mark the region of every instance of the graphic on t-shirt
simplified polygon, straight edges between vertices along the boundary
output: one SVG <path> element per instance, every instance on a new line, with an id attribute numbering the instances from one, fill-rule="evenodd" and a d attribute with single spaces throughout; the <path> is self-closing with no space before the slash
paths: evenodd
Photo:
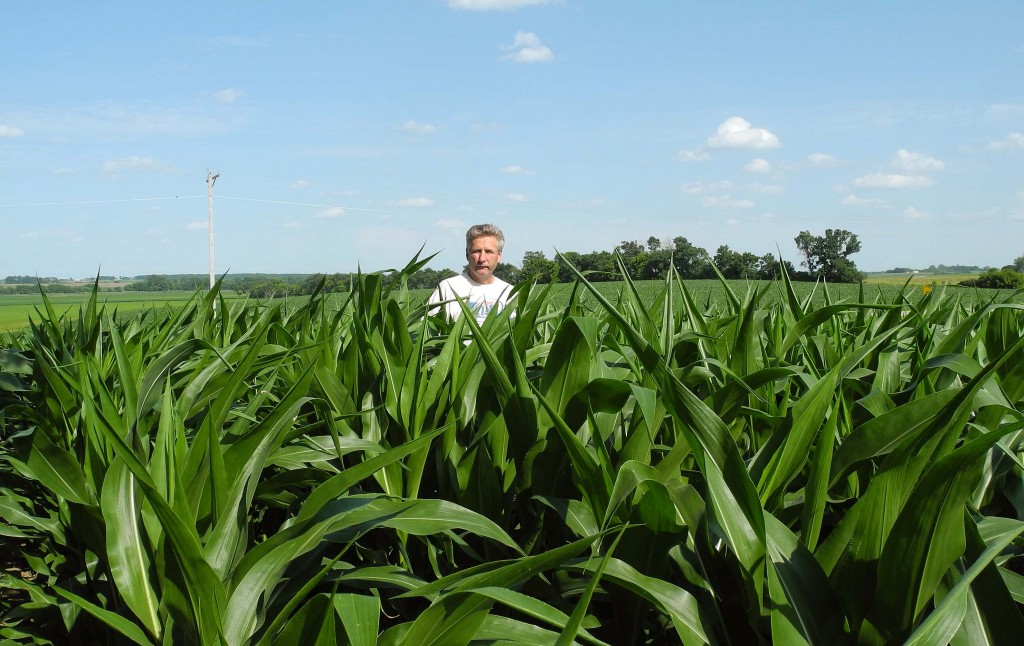
<path id="1" fill-rule="evenodd" d="M 487 315 L 498 303 L 497 299 L 489 300 L 485 297 L 487 296 L 477 299 L 472 293 L 467 304 L 470 310 L 474 312 L 477 320 L 482 323 L 485 319 Z"/>

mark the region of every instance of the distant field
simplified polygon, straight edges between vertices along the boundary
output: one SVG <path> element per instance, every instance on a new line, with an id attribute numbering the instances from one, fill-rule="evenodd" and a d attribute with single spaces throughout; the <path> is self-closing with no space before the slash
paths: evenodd
<path id="1" fill-rule="evenodd" d="M 106 307 L 108 311 L 126 312 L 168 305 L 182 305 L 192 298 L 194 292 L 188 291 L 158 292 L 115 292 L 105 293 L 101 291 L 99 299 Z M 35 310 L 44 308 L 42 297 L 38 295 L 0 295 L 0 332 L 26 327 L 30 317 L 38 318 Z M 71 294 L 55 294 L 49 295 L 50 302 L 59 315 L 70 311 L 77 312 L 77 306 L 87 301 L 90 293 L 73 293 Z"/>
<path id="2" fill-rule="evenodd" d="M 865 279 L 866 284 L 904 285 L 909 280 L 911 285 L 957 285 L 963 281 L 977 278 L 980 274 L 927 274 L 923 273 L 913 274 L 891 274 L 882 273 L 878 274 L 869 274 Z"/>

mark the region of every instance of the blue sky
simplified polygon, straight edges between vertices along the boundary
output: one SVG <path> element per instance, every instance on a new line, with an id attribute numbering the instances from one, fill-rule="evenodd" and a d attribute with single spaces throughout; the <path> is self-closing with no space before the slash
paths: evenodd
<path id="1" fill-rule="evenodd" d="M 620 241 L 683 236 L 712 253 L 721 245 L 761 254 L 777 251 L 798 264 L 793 238 L 802 230 L 848 229 L 859 235 L 864 250 L 852 258 L 864 271 L 941 264 L 1004 265 L 1024 250 L 1024 2 L 858 2 L 854 3 L 529 0 L 421 0 L 404 2 L 57 2 L 8 4 L 0 27 L 0 214 L 4 242 L 0 273 L 66 277 L 208 272 L 206 170 L 219 171 L 214 202 L 217 272 L 369 272 L 404 265 L 423 245 L 438 267 L 461 268 L 464 228 L 478 222 L 496 222 L 507 233 L 505 260 L 520 265 L 524 251 L 608 251 Z"/>

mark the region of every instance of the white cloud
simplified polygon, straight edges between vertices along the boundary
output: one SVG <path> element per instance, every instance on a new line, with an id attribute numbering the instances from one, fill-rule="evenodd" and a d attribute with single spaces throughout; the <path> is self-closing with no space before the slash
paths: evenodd
<path id="1" fill-rule="evenodd" d="M 867 188 L 918 188 L 932 186 L 934 183 L 930 178 L 920 175 L 888 174 L 878 173 L 863 176 L 855 179 L 853 183 L 858 187 Z"/>
<path id="2" fill-rule="evenodd" d="M 406 199 L 390 201 L 386 204 L 390 207 L 411 207 L 420 208 L 433 206 L 434 204 L 433 200 L 425 197 L 421 197 L 417 198 L 410 198 Z"/>
<path id="3" fill-rule="evenodd" d="M 185 225 L 185 228 L 189 230 L 207 230 L 209 226 L 208 220 L 206 221 L 198 221 L 190 222 Z"/>
<path id="4" fill-rule="evenodd" d="M 435 223 L 436 227 L 446 231 L 463 231 L 469 227 L 461 220 L 450 218 L 440 218 Z"/>
<path id="5" fill-rule="evenodd" d="M 514 193 L 506 195 L 506 199 L 510 201 L 517 202 L 524 202 L 528 199 L 525 195 L 518 193 Z"/>
<path id="6" fill-rule="evenodd" d="M 160 162 L 149 156 L 144 157 L 132 156 L 104 162 L 103 171 L 110 174 L 115 174 L 123 171 L 132 170 L 136 170 L 154 172 L 171 172 L 175 170 L 173 166 L 164 162 Z"/>
<path id="7" fill-rule="evenodd" d="M 511 165 L 502 169 L 501 173 L 520 175 L 531 175 L 535 174 L 534 171 L 527 170 L 520 166 L 516 165 Z"/>
<path id="8" fill-rule="evenodd" d="M 744 188 L 748 191 L 761 194 L 782 194 L 785 190 L 784 186 L 776 184 L 767 184 L 753 183 L 745 186 Z"/>
<path id="9" fill-rule="evenodd" d="M 929 219 L 930 215 L 913 207 L 909 207 L 902 212 L 902 217 L 908 220 L 917 221 Z"/>
<path id="10" fill-rule="evenodd" d="M 535 63 L 548 62 L 554 59 L 552 51 L 541 43 L 539 37 L 533 32 L 516 32 L 514 43 L 509 47 L 505 47 L 510 53 L 503 56 L 498 60 L 520 63 Z"/>
<path id="11" fill-rule="evenodd" d="M 701 204 L 706 207 L 729 208 L 753 208 L 754 202 L 747 200 L 738 200 L 734 199 L 729 195 L 720 195 L 718 196 L 708 196 L 701 199 Z"/>
<path id="12" fill-rule="evenodd" d="M 9 138 L 20 137 L 24 136 L 24 131 L 21 129 L 16 127 L 4 125 L 0 125 L 0 138 Z"/>
<path id="13" fill-rule="evenodd" d="M 533 6 L 556 3 L 561 0 L 447 0 L 447 4 L 450 8 L 466 10 L 480 11 L 499 10 L 504 11 L 513 10 L 527 6 Z"/>
<path id="14" fill-rule="evenodd" d="M 421 123 L 414 121 L 407 121 L 401 125 L 401 129 L 410 132 L 420 135 L 426 135 L 431 134 L 437 130 L 437 127 L 432 124 L 425 123 Z"/>
<path id="15" fill-rule="evenodd" d="M 770 173 L 772 169 L 771 165 L 767 160 L 760 158 L 755 158 L 743 168 L 748 172 L 758 174 L 765 174 Z"/>
<path id="16" fill-rule="evenodd" d="M 840 201 L 843 206 L 863 207 L 870 208 L 888 208 L 888 203 L 883 200 L 876 198 L 861 198 L 853 194 L 849 194 Z"/>
<path id="17" fill-rule="evenodd" d="M 817 167 L 826 167 L 833 166 L 838 163 L 838 159 L 831 155 L 823 153 L 814 153 L 808 156 L 808 160 L 811 165 Z"/>
<path id="18" fill-rule="evenodd" d="M 710 192 L 714 192 L 730 190 L 732 186 L 730 181 L 721 181 L 708 184 L 701 182 L 692 182 L 681 185 L 681 190 L 688 195 L 698 195 Z"/>
<path id="19" fill-rule="evenodd" d="M 1024 114 L 1024 104 L 1002 103 L 991 105 L 988 110 L 989 114 L 997 117 L 1008 116 L 1016 116 Z"/>
<path id="20" fill-rule="evenodd" d="M 1024 134 L 1017 132 L 1015 132 L 1008 135 L 1003 140 L 989 143 L 986 147 L 987 150 L 997 151 L 1010 150 L 1015 150 L 1024 149 Z"/>
<path id="21" fill-rule="evenodd" d="M 297 189 L 302 189 L 310 187 L 311 183 L 308 181 L 303 179 L 299 179 L 294 182 L 290 185 L 290 188 Z"/>
<path id="22" fill-rule="evenodd" d="M 691 150 L 686 150 L 680 151 L 677 156 L 679 160 L 688 162 L 693 161 L 706 161 L 711 158 L 710 154 L 703 148 L 696 148 Z"/>
<path id="23" fill-rule="evenodd" d="M 243 91 L 233 88 L 226 88 L 213 93 L 214 98 L 221 104 L 229 105 L 234 103 L 245 94 Z"/>
<path id="24" fill-rule="evenodd" d="M 337 218 L 342 217 L 345 213 L 345 209 L 342 207 L 331 207 L 315 212 L 314 216 L 318 218 Z"/>
<path id="25" fill-rule="evenodd" d="M 780 143 L 776 135 L 765 129 L 752 127 L 750 123 L 741 117 L 731 117 L 722 123 L 718 128 L 715 135 L 708 138 L 708 147 L 715 148 L 762 149 L 779 147 Z"/>
<path id="26" fill-rule="evenodd" d="M 729 218 L 725 221 L 728 226 L 735 226 L 740 223 L 737 219 L 733 218 Z"/>
<path id="27" fill-rule="evenodd" d="M 943 170 L 945 166 L 944 162 L 937 159 L 921 153 L 911 152 L 904 149 L 900 149 L 891 163 L 892 166 L 900 170 L 912 172 L 926 172 Z"/>

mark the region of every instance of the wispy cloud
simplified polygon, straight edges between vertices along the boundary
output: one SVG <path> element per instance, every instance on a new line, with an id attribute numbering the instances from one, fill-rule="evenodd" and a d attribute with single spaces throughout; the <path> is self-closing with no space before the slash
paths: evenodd
<path id="1" fill-rule="evenodd" d="M 440 229 L 447 231 L 462 231 L 468 228 L 465 222 L 461 220 L 452 218 L 442 218 L 435 221 L 435 226 Z"/>
<path id="2" fill-rule="evenodd" d="M 921 175 L 891 174 L 875 173 L 877 174 L 869 174 L 855 179 L 853 182 L 855 186 L 863 188 L 919 188 L 932 186 L 935 183 L 928 177 Z"/>
<path id="3" fill-rule="evenodd" d="M 299 179 L 294 182 L 290 185 L 290 188 L 295 189 L 302 189 L 310 187 L 311 183 L 308 181 L 303 179 Z"/>
<path id="4" fill-rule="evenodd" d="M 778 137 L 766 129 L 753 127 L 748 121 L 740 117 L 731 117 L 719 125 L 715 134 L 708 138 L 707 145 L 712 148 L 760 149 L 775 148 L 781 146 Z"/>
<path id="5" fill-rule="evenodd" d="M 1003 140 L 988 143 L 986 147 L 987 150 L 995 151 L 1016 150 L 1024 149 L 1024 134 L 1017 132 L 1008 134 Z"/>
<path id="6" fill-rule="evenodd" d="M 314 216 L 318 218 L 328 219 L 339 218 L 345 215 L 346 212 L 344 208 L 335 206 L 320 210 L 314 213 Z"/>
<path id="7" fill-rule="evenodd" d="M 770 194 L 780 194 L 785 192 L 785 187 L 777 184 L 767 184 L 753 183 L 745 186 L 744 189 L 750 192 L 767 195 Z"/>
<path id="8" fill-rule="evenodd" d="M 434 205 L 434 201 L 425 197 L 418 197 L 416 198 L 410 198 L 390 201 L 386 204 L 390 207 L 400 207 L 404 208 L 407 207 L 420 208 L 429 207 Z"/>
<path id="9" fill-rule="evenodd" d="M 712 192 L 718 192 L 732 189 L 732 184 L 727 181 L 721 181 L 712 183 L 696 182 L 685 183 L 680 187 L 683 192 L 689 195 L 700 195 Z"/>
<path id="10" fill-rule="evenodd" d="M 426 135 L 434 133 L 437 129 L 435 125 L 427 123 L 422 123 L 414 121 L 406 121 L 401 125 L 401 129 L 405 131 L 420 135 Z"/>
<path id="11" fill-rule="evenodd" d="M 745 171 L 756 174 L 766 174 L 772 172 L 772 166 L 767 160 L 760 158 L 756 158 L 743 167 Z"/>
<path id="12" fill-rule="evenodd" d="M 914 172 L 922 172 L 939 171 L 944 169 L 945 165 L 942 161 L 924 154 L 900 149 L 891 163 L 893 167 L 903 171 Z"/>
<path id="13" fill-rule="evenodd" d="M 103 171 L 109 174 L 117 174 L 126 171 L 140 171 L 165 173 L 176 172 L 177 170 L 174 166 L 168 163 L 158 161 L 151 157 L 132 156 L 104 162 Z"/>
<path id="14" fill-rule="evenodd" d="M 831 155 L 823 153 L 814 153 L 808 156 L 808 161 L 812 167 L 828 167 L 836 165 L 838 163 L 838 159 Z"/>
<path id="15" fill-rule="evenodd" d="M 927 213 L 921 211 L 913 207 L 908 207 L 901 214 L 904 219 L 915 221 L 930 219 L 931 216 Z"/>
<path id="16" fill-rule="evenodd" d="M 519 63 L 542 63 L 554 60 L 553 52 L 548 47 L 543 45 L 537 35 L 531 32 L 524 32 L 520 31 L 516 33 L 512 46 L 502 48 L 510 52 L 498 60 Z"/>
<path id="17" fill-rule="evenodd" d="M 518 175 L 531 175 L 535 174 L 534 171 L 528 170 L 520 166 L 516 165 L 510 165 L 502 169 L 502 173 Z"/>
<path id="18" fill-rule="evenodd" d="M 735 199 L 728 195 L 719 195 L 717 196 L 707 196 L 701 199 L 701 206 L 723 208 L 751 208 L 756 205 L 751 200 Z"/>
<path id="19" fill-rule="evenodd" d="M 710 154 L 703 147 L 699 147 L 694 149 L 680 151 L 677 156 L 678 160 L 689 162 L 706 161 L 711 158 Z"/>
<path id="20" fill-rule="evenodd" d="M 888 208 L 889 204 L 884 200 L 877 198 L 862 198 L 853 194 L 849 194 L 840 201 L 843 206 L 873 208 L 877 209 L 882 208 Z"/>
<path id="21" fill-rule="evenodd" d="M 185 227 L 188 230 L 207 230 L 209 226 L 209 221 L 194 221 L 186 224 Z"/>
<path id="22" fill-rule="evenodd" d="M 527 197 L 520 193 L 512 193 L 507 195 L 506 194 L 506 199 L 510 201 L 517 202 L 523 202 L 527 201 Z"/>
<path id="23" fill-rule="evenodd" d="M 227 88 L 213 92 L 213 97 L 221 104 L 229 105 L 234 103 L 245 94 L 243 91 L 235 88 Z"/>
<path id="24" fill-rule="evenodd" d="M 505 11 L 514 10 L 523 7 L 558 3 L 561 0 L 447 0 L 447 5 L 451 8 L 463 10 L 482 11 L 487 11 L 496 10 Z"/>
<path id="25" fill-rule="evenodd" d="M 24 136 L 24 131 L 20 128 L 15 127 L 6 125 L 0 125 L 0 138 L 11 138 L 20 137 Z"/>

